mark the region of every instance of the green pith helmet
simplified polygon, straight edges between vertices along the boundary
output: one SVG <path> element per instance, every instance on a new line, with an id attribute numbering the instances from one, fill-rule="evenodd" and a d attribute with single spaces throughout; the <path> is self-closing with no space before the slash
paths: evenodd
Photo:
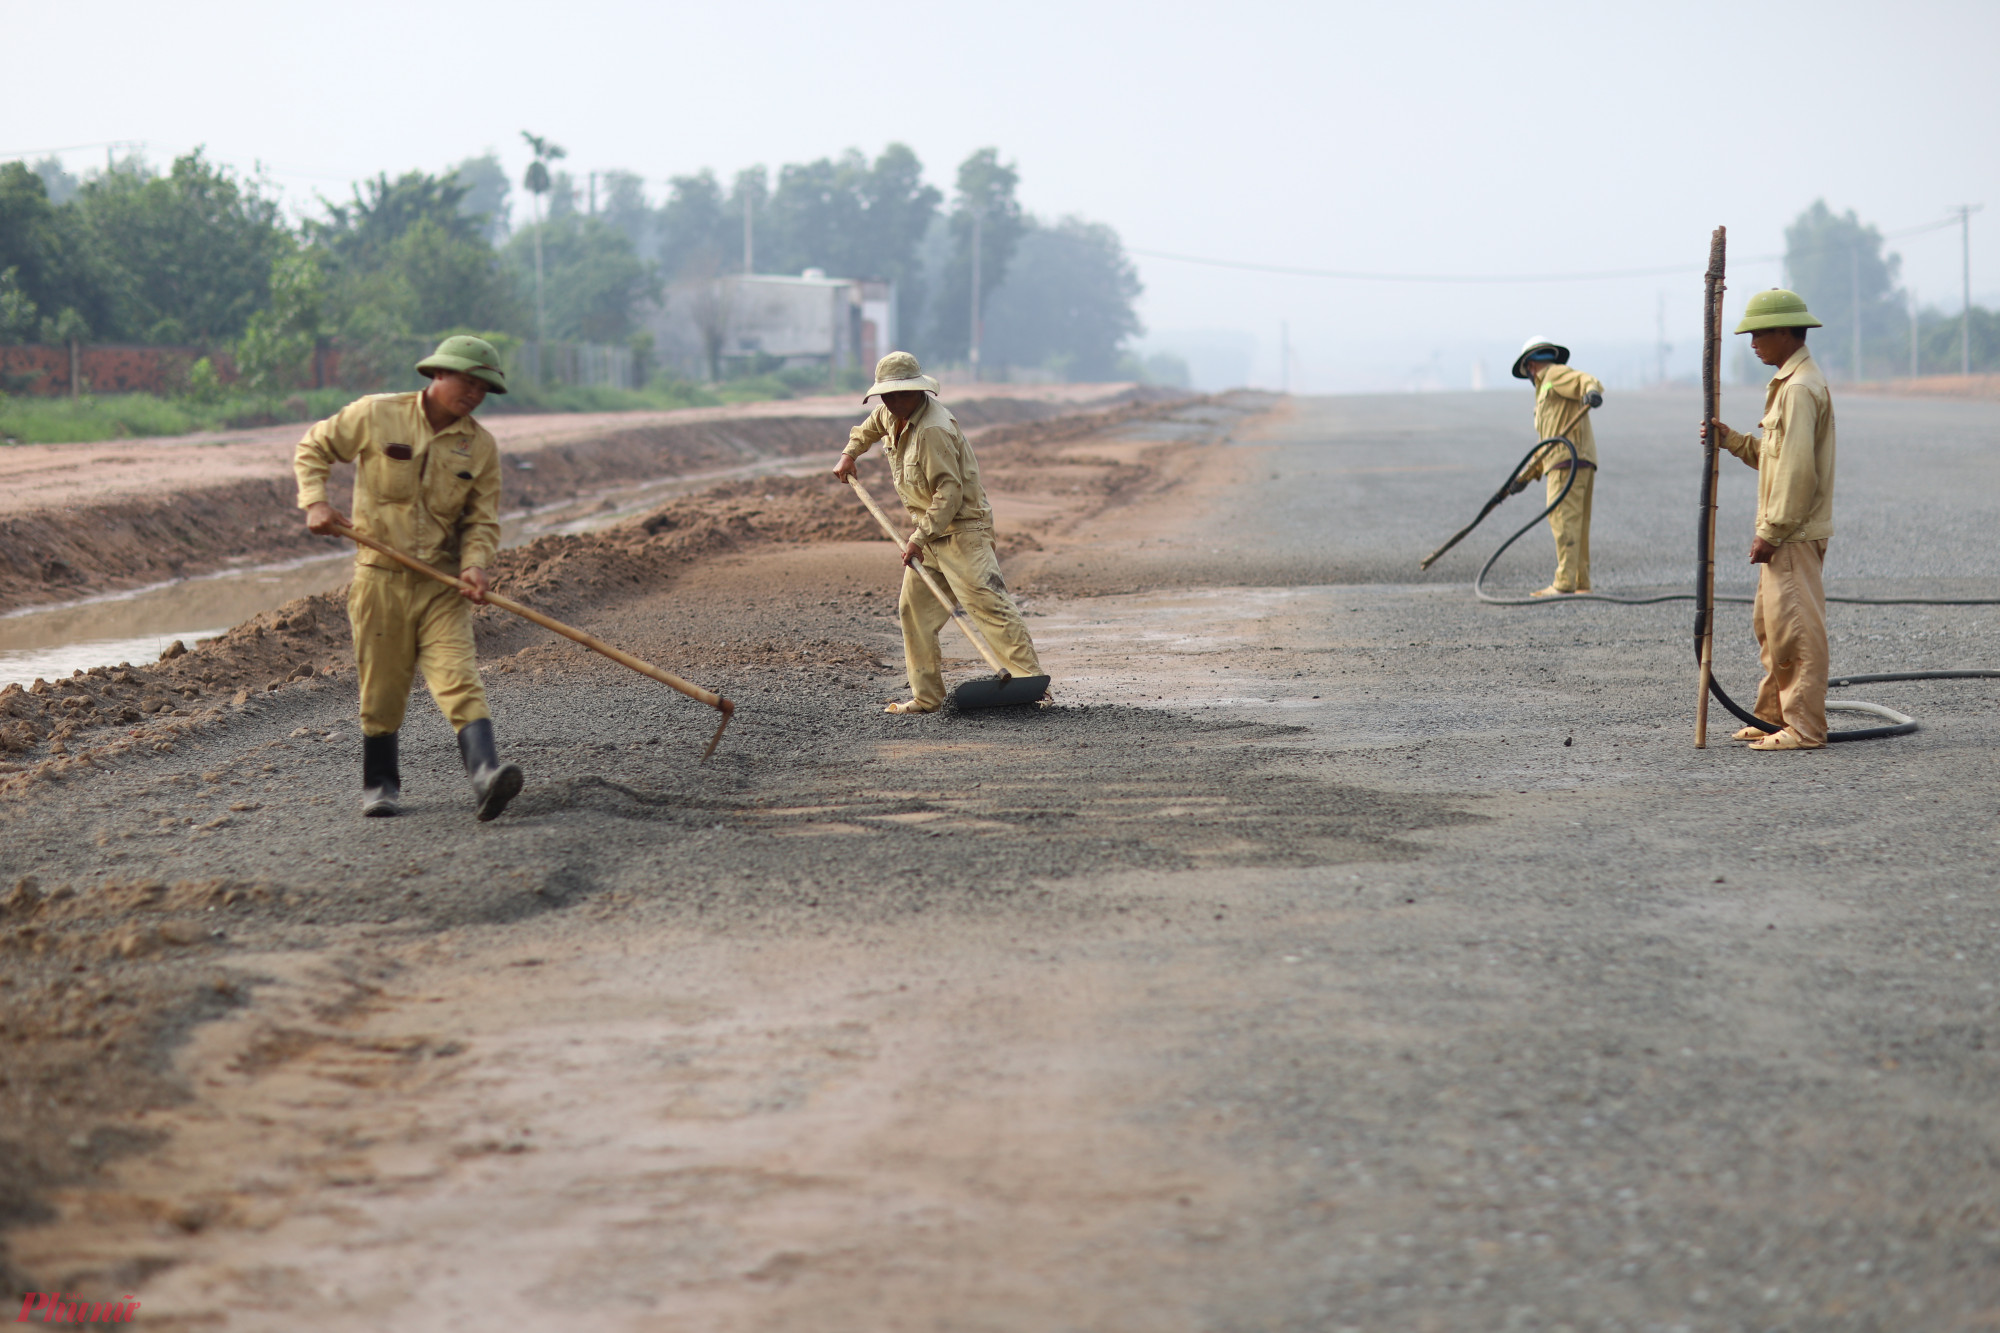
<path id="1" fill-rule="evenodd" d="M 445 339 L 430 356 L 417 363 L 416 369 L 428 378 L 441 371 L 457 371 L 467 373 L 485 382 L 491 392 L 503 394 L 508 393 L 505 377 L 497 350 L 485 340 L 467 335 L 456 335 Z"/>
<path id="2" fill-rule="evenodd" d="M 1823 323 L 1811 315 L 1803 298 L 1793 291 L 1781 288 L 1773 288 L 1758 293 L 1750 298 L 1741 321 L 1734 332 L 1739 334 L 1774 328 L 1798 328 L 1821 327 Z"/>

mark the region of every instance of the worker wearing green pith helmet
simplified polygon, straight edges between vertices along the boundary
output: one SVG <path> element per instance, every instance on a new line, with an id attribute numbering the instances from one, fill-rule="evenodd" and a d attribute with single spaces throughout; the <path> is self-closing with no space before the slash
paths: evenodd
<path id="1" fill-rule="evenodd" d="M 1748 558 L 1761 568 L 1753 609 L 1753 625 L 1764 670 L 1754 712 L 1760 718 L 1784 723 L 1775 734 L 1747 726 L 1734 735 L 1759 751 L 1818 749 L 1827 744 L 1826 702 L 1829 656 L 1822 568 L 1833 526 L 1832 507 L 1835 460 L 1835 425 L 1828 384 L 1805 345 L 1807 328 L 1821 326 L 1797 293 L 1775 287 L 1752 297 L 1735 332 L 1750 334 L 1755 355 L 1777 371 L 1768 384 L 1761 439 L 1712 422 L 1713 439 L 1759 472 L 1756 527 Z"/>
<path id="2" fill-rule="evenodd" d="M 879 359 L 875 382 L 864 397 L 880 395 L 882 405 L 853 429 L 834 476 L 844 479 L 855 474 L 857 461 L 879 441 L 884 445 L 895 487 L 915 530 L 904 546 L 905 571 L 899 605 L 911 699 L 887 704 L 887 712 L 901 714 L 935 712 L 944 702 L 939 635 L 950 614 L 910 565 L 918 561 L 940 575 L 1011 676 L 1022 679 L 1043 674 L 1030 635 L 1002 577 L 993 542 L 992 521 L 973 451 L 949 410 L 937 401 L 939 381 L 923 374 L 916 356 L 899 350 Z"/>
<path id="3" fill-rule="evenodd" d="M 415 367 L 431 381 L 423 391 L 367 396 L 311 428 L 294 453 L 299 502 L 310 531 L 327 536 L 349 521 L 327 502 L 326 478 L 336 461 L 355 464 L 353 529 L 460 577 L 457 590 L 412 572 L 367 547 L 360 548 L 348 603 L 358 670 L 363 754 L 363 815 L 396 816 L 400 799 L 398 738 L 415 672 L 421 668 L 431 693 L 454 730 L 476 798 L 479 820 L 498 816 L 522 786 L 522 770 L 498 759 L 488 703 L 476 669 L 470 606 L 483 602 L 499 538 L 498 507 L 500 480 L 496 441 L 471 415 L 488 393 L 508 391 L 497 351 L 483 339 L 455 335 Z"/>
<path id="4" fill-rule="evenodd" d="M 1535 391 L 1534 425 L 1539 439 L 1566 438 L 1575 448 L 1575 454 L 1555 443 L 1541 450 L 1517 476 L 1511 490 L 1518 495 L 1533 479 L 1546 476 L 1547 504 L 1555 504 L 1567 484 L 1569 492 L 1548 516 L 1557 552 L 1557 568 L 1551 585 L 1533 594 L 1536 598 L 1590 592 L 1589 535 L 1597 454 L 1589 413 L 1603 403 L 1603 385 L 1598 379 L 1568 366 L 1569 349 L 1544 338 L 1529 339 L 1513 365 L 1513 377 L 1532 381 Z M 1574 467 L 1574 485 L 1569 485 Z"/>

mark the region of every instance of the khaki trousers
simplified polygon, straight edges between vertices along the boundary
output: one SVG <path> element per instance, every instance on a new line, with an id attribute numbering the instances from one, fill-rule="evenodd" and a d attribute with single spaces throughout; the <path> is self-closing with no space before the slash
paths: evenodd
<path id="1" fill-rule="evenodd" d="M 1753 624 L 1765 673 L 1758 690 L 1754 713 L 1767 721 L 1780 721 L 1803 741 L 1823 745 L 1827 736 L 1826 705 L 1829 657 L 1822 570 L 1827 541 L 1785 542 L 1762 568 L 1753 606 Z"/>
<path id="2" fill-rule="evenodd" d="M 926 549 L 922 562 L 942 579 L 1001 662 L 1014 677 L 1042 675 L 1033 642 L 1003 580 L 989 530 L 969 530 L 932 541 Z M 941 673 L 939 633 L 951 617 L 914 569 L 906 569 L 899 602 L 909 684 L 916 703 L 933 708 L 942 705 L 945 695 Z"/>
<path id="3" fill-rule="evenodd" d="M 1590 591 L 1591 585 L 1589 551 L 1589 535 L 1592 499 L 1596 469 L 1592 467 L 1577 468 L 1576 482 L 1560 506 L 1548 516 L 1557 552 L 1557 566 L 1552 586 L 1562 592 Z M 1569 479 L 1569 468 L 1547 472 L 1545 504 L 1553 503 Z"/>
<path id="4" fill-rule="evenodd" d="M 421 669 L 433 697 L 454 730 L 491 715 L 476 667 L 471 605 L 454 588 L 408 571 L 358 566 L 349 592 L 348 606 L 359 676 L 361 729 L 365 735 L 380 736 L 398 731 L 403 722 L 415 671 Z"/>

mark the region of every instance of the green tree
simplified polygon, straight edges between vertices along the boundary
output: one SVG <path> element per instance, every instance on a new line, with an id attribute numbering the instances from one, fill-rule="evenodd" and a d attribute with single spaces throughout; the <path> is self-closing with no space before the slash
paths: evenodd
<path id="1" fill-rule="evenodd" d="M 454 182 L 466 190 L 458 205 L 459 214 L 478 222 L 488 243 L 496 246 L 504 242 L 510 230 L 509 202 L 511 183 L 496 153 L 490 150 L 480 156 L 467 158 L 450 172 Z"/>
<path id="2" fill-rule="evenodd" d="M 1888 375 L 1899 368 L 1895 360 L 1881 365 L 1868 349 L 1894 343 L 1899 332 L 1907 349 L 1907 320 L 1902 293 L 1897 287 L 1901 257 L 1883 253 L 1883 238 L 1875 226 L 1863 224 L 1852 209 L 1843 215 L 1833 213 L 1823 200 L 1817 200 L 1786 229 L 1786 274 L 1789 287 L 1800 293 L 1825 327 L 1812 335 L 1813 357 L 1829 370 L 1848 380 L 1865 378 L 1868 371 Z M 1854 349 L 1857 311 L 1863 343 L 1863 364 L 1857 364 Z"/>
<path id="3" fill-rule="evenodd" d="M 57 157 L 49 156 L 34 162 L 32 169 L 42 181 L 50 203 L 58 207 L 70 201 L 79 192 L 82 183 L 79 177 L 65 170 Z"/>
<path id="4" fill-rule="evenodd" d="M 328 335 L 328 289 L 317 249 L 297 248 L 277 260 L 271 269 L 268 304 L 252 316 L 236 351 L 237 368 L 253 389 L 268 392 L 312 385 L 314 361 Z"/>
<path id="5" fill-rule="evenodd" d="M 624 342 L 636 330 L 642 305 L 658 298 L 662 286 L 654 267 L 638 258 L 627 235 L 601 219 L 573 213 L 516 233 L 506 251 L 523 295 L 533 294 L 535 250 L 539 247 L 545 263 L 548 337 L 604 343 Z"/>
<path id="6" fill-rule="evenodd" d="M 922 308 L 922 270 L 918 260 L 919 247 L 938 210 L 942 193 L 923 181 L 921 161 L 908 146 L 893 142 L 870 164 L 859 150 L 850 150 L 839 158 L 783 167 L 768 207 L 759 247 L 760 266 L 767 271 L 793 273 L 817 267 L 834 276 L 889 281 L 898 284 L 898 327 L 913 328 Z"/>
<path id="7" fill-rule="evenodd" d="M 43 179 L 20 162 L 0 163 L 0 272 L 7 276 L 0 280 L 0 342 L 35 339 L 41 317 L 65 309 L 77 310 L 80 316 L 100 325 L 107 323 L 104 295 L 78 254 L 73 234 L 73 215 L 50 204 Z"/>
<path id="8" fill-rule="evenodd" d="M 327 218 L 307 223 L 306 233 L 315 243 L 326 249 L 337 263 L 362 271 L 382 265 L 393 246 L 413 227 L 426 221 L 457 241 L 478 244 L 485 241 L 486 219 L 464 207 L 474 188 L 456 172 L 437 177 L 413 169 L 391 182 L 384 173 L 354 190 L 351 204 L 327 205 Z"/>
<path id="9" fill-rule="evenodd" d="M 237 338 L 267 297 L 270 268 L 290 243 L 276 204 L 258 188 L 209 163 L 200 149 L 177 159 L 164 177 L 127 169 L 108 171 L 87 182 L 70 205 L 79 250 L 106 295 L 104 315 L 90 319 L 100 336 L 115 341 L 209 344 Z"/>
<path id="10" fill-rule="evenodd" d="M 673 178 L 669 183 L 669 195 L 658 216 L 658 260 L 663 271 L 675 280 L 696 275 L 710 277 L 724 270 L 732 229 L 724 194 L 714 173 L 705 169 L 698 173 Z M 734 223 L 734 237 L 740 246 L 740 215 Z"/>
<path id="11" fill-rule="evenodd" d="M 932 354 L 948 360 L 961 360 L 969 354 L 970 340 L 974 242 L 977 237 L 979 287 L 982 302 L 1003 279 L 1027 223 L 1015 195 L 1019 174 L 1013 166 L 1001 162 L 997 148 L 984 148 L 973 153 L 958 167 L 954 205 L 949 221 L 952 250 L 940 279 L 940 287 L 931 306 L 934 322 L 929 335 Z"/>
<path id="12" fill-rule="evenodd" d="M 1071 216 L 1049 227 L 1028 218 L 1005 279 L 993 292 L 985 313 L 985 359 L 991 364 L 1043 367 L 1071 380 L 1106 380 L 1118 375 L 1122 343 L 1143 331 L 1133 307 L 1143 288 L 1115 230 Z"/>
<path id="13" fill-rule="evenodd" d="M 325 283 L 324 323 L 317 336 L 336 336 L 342 352 L 342 379 L 357 386 L 403 382 L 413 349 L 447 330 L 462 328 L 501 330 L 522 327 L 526 320 L 511 277 L 486 238 L 486 219 L 463 208 L 472 189 L 456 172 L 439 177 L 413 170 L 391 181 L 385 174 L 355 190 L 350 204 L 328 206 L 326 217 L 307 223 L 306 232 Z M 261 331 L 257 349 L 267 348 L 278 362 L 299 351 L 298 326 L 281 321 Z M 276 330 L 290 327 L 291 342 L 280 339 Z"/>
<path id="14" fill-rule="evenodd" d="M 656 215 L 645 198 L 643 177 L 624 169 L 602 172 L 601 187 L 602 200 L 599 214 L 606 223 L 625 235 L 640 258 L 652 259 L 657 257 Z"/>

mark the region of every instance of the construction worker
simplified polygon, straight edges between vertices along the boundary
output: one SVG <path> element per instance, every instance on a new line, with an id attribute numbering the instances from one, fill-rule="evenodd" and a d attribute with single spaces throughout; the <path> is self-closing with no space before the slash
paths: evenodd
<path id="1" fill-rule="evenodd" d="M 299 503 L 310 531 L 327 536 L 350 522 L 326 501 L 326 479 L 334 462 L 355 463 L 353 529 L 459 576 L 457 589 L 417 574 L 365 547 L 359 549 L 348 601 L 359 679 L 364 817 L 395 816 L 400 810 L 398 739 L 414 674 L 421 667 L 430 692 L 456 733 L 482 822 L 497 817 L 523 785 L 519 767 L 498 761 L 488 703 L 476 667 L 470 607 L 486 598 L 489 567 L 497 550 L 500 477 L 495 440 L 471 415 L 489 392 L 508 392 L 497 351 L 483 339 L 454 335 L 415 367 L 431 381 L 423 391 L 367 396 L 311 428 L 294 452 Z"/>
<path id="2" fill-rule="evenodd" d="M 857 460 L 882 441 L 895 487 L 916 529 L 903 547 L 905 571 L 899 605 L 911 699 L 887 704 L 887 713 L 934 713 L 945 701 L 938 634 L 951 615 L 910 566 L 918 561 L 940 575 L 1012 677 L 1042 675 L 1033 642 L 1002 578 L 993 542 L 992 521 L 973 451 L 950 412 L 936 398 L 939 382 L 922 374 L 916 356 L 894 351 L 877 362 L 875 382 L 863 397 L 881 396 L 881 403 L 851 434 L 833 475 L 844 481 L 855 474 Z"/>
<path id="3" fill-rule="evenodd" d="M 1557 565 L 1552 584 L 1532 594 L 1539 598 L 1590 592 L 1589 533 L 1597 455 L 1589 412 L 1603 403 L 1603 385 L 1598 379 L 1567 366 L 1570 349 L 1546 339 L 1534 338 L 1527 341 L 1512 368 L 1514 378 L 1531 380 L 1535 389 L 1534 421 L 1538 439 L 1566 438 L 1575 446 L 1574 484 L 1548 518 L 1557 551 Z M 1517 476 L 1509 492 L 1518 495 L 1534 478 L 1546 476 L 1547 503 L 1553 505 L 1571 479 L 1572 460 L 1569 450 L 1553 444 L 1540 451 Z"/>
<path id="4" fill-rule="evenodd" d="M 1759 472 L 1757 517 L 1749 561 L 1762 567 L 1753 607 L 1753 624 L 1764 670 L 1754 710 L 1757 717 L 1784 724 L 1775 734 L 1747 725 L 1733 736 L 1760 751 L 1814 750 L 1827 744 L 1826 700 L 1829 660 L 1822 568 L 1832 525 L 1835 425 L 1828 384 L 1805 345 L 1807 328 L 1821 326 L 1798 294 L 1776 287 L 1751 297 L 1736 333 L 1751 333 L 1754 354 L 1777 371 L 1768 383 L 1761 439 L 1712 423 L 1713 439 Z"/>

